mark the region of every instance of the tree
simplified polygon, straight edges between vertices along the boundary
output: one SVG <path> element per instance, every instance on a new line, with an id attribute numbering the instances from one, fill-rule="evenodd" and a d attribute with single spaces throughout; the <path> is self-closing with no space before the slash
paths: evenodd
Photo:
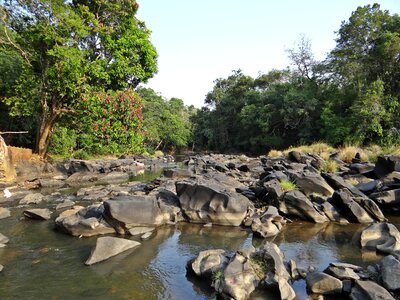
<path id="1" fill-rule="evenodd" d="M 36 144 L 36 151 L 43 157 L 46 153 L 50 137 L 56 123 L 63 115 L 76 113 L 83 95 L 96 91 L 101 92 L 110 89 L 123 89 L 136 86 L 140 82 L 145 81 L 156 72 L 156 51 L 148 40 L 149 33 L 144 24 L 136 19 L 137 5 L 135 1 L 81 1 L 65 2 L 61 0 L 40 0 L 26 1 L 8 0 L 1 6 L 3 25 L 6 30 L 6 37 L 0 39 L 2 45 L 17 51 L 26 62 L 26 66 L 14 86 L 15 92 L 13 96 L 6 99 L 7 103 L 13 107 L 13 113 L 21 115 L 25 112 L 37 117 L 38 122 Z"/>

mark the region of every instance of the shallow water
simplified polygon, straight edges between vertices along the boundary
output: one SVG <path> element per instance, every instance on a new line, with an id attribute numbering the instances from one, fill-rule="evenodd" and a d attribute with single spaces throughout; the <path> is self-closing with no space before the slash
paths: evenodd
<path id="1" fill-rule="evenodd" d="M 63 234 L 54 230 L 55 213 L 50 221 L 38 221 L 23 219 L 22 214 L 23 208 L 11 208 L 12 217 L 0 220 L 0 232 L 9 237 L 10 241 L 5 248 L 0 249 L 0 264 L 4 265 L 4 269 L 0 274 L 0 299 L 189 299 L 215 299 L 214 292 L 198 279 L 187 275 L 186 270 L 186 262 L 196 256 L 199 251 L 212 248 L 222 248 L 232 253 L 238 249 L 249 245 L 262 246 L 264 239 L 254 238 L 251 232 L 233 227 L 214 226 L 210 228 L 192 224 L 179 224 L 175 226 L 160 227 L 150 240 L 141 241 L 142 245 L 137 249 L 126 252 L 107 261 L 89 267 L 84 265 L 96 241 L 96 237 L 80 239 Z M 268 240 L 277 244 L 284 253 L 286 260 L 293 259 L 302 267 L 314 266 L 318 270 L 324 270 L 333 260 L 366 266 L 381 259 L 374 253 L 361 251 L 359 245 L 359 236 L 365 225 L 314 224 L 297 221 L 287 225 L 281 233 L 274 238 Z M 305 280 L 300 280 L 293 283 L 298 299 L 306 299 Z M 258 292 L 253 295 L 252 299 L 274 299 L 274 295 Z M 400 219 L 395 219 L 397 225 Z"/>

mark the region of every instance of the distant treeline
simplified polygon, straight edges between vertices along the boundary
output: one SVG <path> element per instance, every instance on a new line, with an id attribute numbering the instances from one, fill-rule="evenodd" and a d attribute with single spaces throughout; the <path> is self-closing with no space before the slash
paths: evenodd
<path id="1" fill-rule="evenodd" d="M 196 149 L 208 149 L 222 152 L 231 151 L 242 151 L 256 153 L 263 153 L 272 148 L 280 148 L 323 140 L 333 145 L 348 144 L 378 144 L 388 146 L 400 143 L 400 17 L 381 10 L 379 5 L 360 7 L 354 11 L 348 21 L 343 22 L 337 33 L 336 46 L 323 62 L 317 62 L 313 58 L 309 41 L 303 36 L 295 48 L 288 50 L 288 54 L 295 68 L 290 69 L 274 70 L 254 78 L 247 76 L 240 71 L 235 71 L 229 77 L 216 80 L 213 90 L 207 94 L 204 107 L 192 118 L 193 126 L 193 142 Z"/>

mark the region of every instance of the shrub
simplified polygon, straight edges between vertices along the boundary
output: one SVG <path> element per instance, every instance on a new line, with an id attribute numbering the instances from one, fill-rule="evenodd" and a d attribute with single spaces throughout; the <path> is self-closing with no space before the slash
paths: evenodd
<path id="1" fill-rule="evenodd" d="M 71 155 L 76 146 L 77 142 L 77 137 L 76 133 L 73 129 L 69 129 L 65 127 L 57 126 L 55 130 L 51 137 L 49 145 L 49 153 L 63 156 L 67 157 Z"/>
<path id="2" fill-rule="evenodd" d="M 322 166 L 321 170 L 328 173 L 334 173 L 338 171 L 338 165 L 336 161 L 329 159 L 327 160 L 325 160 Z"/>

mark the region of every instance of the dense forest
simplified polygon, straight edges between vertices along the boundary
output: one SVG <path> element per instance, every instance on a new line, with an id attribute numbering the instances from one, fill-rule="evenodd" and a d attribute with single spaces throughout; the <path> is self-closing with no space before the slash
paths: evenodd
<path id="1" fill-rule="evenodd" d="M 175 98 L 167 99 L 153 90 L 142 85 L 157 72 L 157 51 L 150 41 L 150 30 L 135 16 L 139 5 L 133 0 L 104 1 L 100 0 L 36 0 L 24 1 L 7 0 L 0 3 L 0 131 L 29 131 L 26 135 L 3 135 L 9 144 L 33 148 L 40 155 L 53 154 L 83 158 L 95 154 L 152 153 L 157 150 L 176 151 L 187 149 L 231 152 L 264 153 L 270 149 L 324 140 L 332 145 L 351 144 L 378 144 L 386 146 L 400 144 L 400 16 L 380 9 L 378 4 L 357 8 L 337 31 L 336 46 L 322 62 L 313 58 L 310 42 L 302 35 L 295 48 L 286 50 L 293 65 L 280 70 L 273 70 L 253 78 L 236 69 L 228 78 L 217 79 L 213 89 L 205 96 L 205 106 L 200 109 L 185 106 L 183 100 Z"/>

